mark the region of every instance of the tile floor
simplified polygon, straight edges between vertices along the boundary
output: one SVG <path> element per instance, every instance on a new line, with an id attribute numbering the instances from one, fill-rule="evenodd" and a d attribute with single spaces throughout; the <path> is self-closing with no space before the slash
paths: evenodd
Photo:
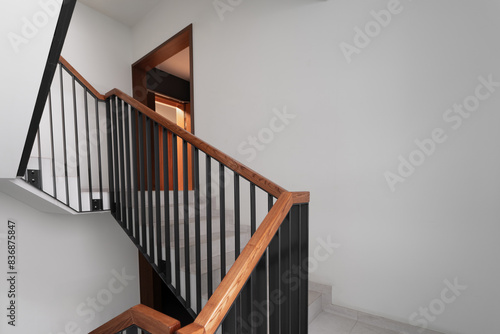
<path id="1" fill-rule="evenodd" d="M 317 316 L 309 326 L 309 334 L 399 334 L 399 333 L 392 331 L 361 323 L 355 320 L 343 317 L 326 312 L 322 312 Z"/>

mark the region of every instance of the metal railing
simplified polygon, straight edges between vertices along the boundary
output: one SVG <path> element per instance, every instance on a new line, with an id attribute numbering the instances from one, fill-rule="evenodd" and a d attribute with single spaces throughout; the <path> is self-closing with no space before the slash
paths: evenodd
<path id="1" fill-rule="evenodd" d="M 85 212 L 105 210 L 110 210 L 107 171 L 107 128 L 105 110 L 105 102 L 100 99 L 90 90 L 63 64 L 59 63 L 48 97 L 44 112 L 39 125 L 36 137 L 36 145 L 33 147 L 24 177 L 25 180 L 60 202 L 78 212 Z"/>

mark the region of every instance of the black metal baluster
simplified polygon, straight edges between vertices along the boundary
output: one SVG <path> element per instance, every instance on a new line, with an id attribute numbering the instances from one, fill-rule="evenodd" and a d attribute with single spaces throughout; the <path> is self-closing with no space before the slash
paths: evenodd
<path id="1" fill-rule="evenodd" d="M 300 269 L 299 273 L 300 283 L 299 287 L 300 291 L 300 299 L 299 303 L 300 307 L 300 334 L 308 334 L 308 276 L 307 260 L 309 256 L 309 247 L 308 245 L 309 239 L 308 207 L 310 206 L 306 203 L 300 205 L 299 219 L 300 231 L 299 235 L 300 251 Z"/>
<path id="2" fill-rule="evenodd" d="M 124 134 L 124 130 L 123 121 L 126 116 L 123 111 L 123 101 L 118 98 L 117 101 L 117 114 L 118 130 L 119 156 L 119 160 L 118 162 L 120 174 L 120 179 L 121 209 L 121 225 L 127 230 L 128 221 L 127 220 L 127 205 L 126 194 L 127 188 L 125 180 L 125 161 Z"/>
<path id="3" fill-rule="evenodd" d="M 86 133 L 87 161 L 88 184 L 89 188 L 89 197 L 90 211 L 92 211 L 93 199 L 92 175 L 91 160 L 92 162 L 91 155 L 90 132 L 89 119 L 88 96 L 88 92 L 86 88 L 84 88 L 84 98 L 85 120 Z"/>
<path id="4" fill-rule="evenodd" d="M 269 318 L 269 323 L 270 333 L 277 333 L 275 334 L 283 333 L 281 330 L 281 314 L 282 294 L 281 279 L 280 272 L 281 274 L 280 239 L 280 230 L 278 230 L 271 242 L 269 248 L 269 288 L 270 294 L 269 309 L 270 313 Z"/>
<path id="5" fill-rule="evenodd" d="M 269 212 L 272 208 L 274 204 L 274 199 L 273 195 L 269 194 L 268 195 L 268 210 Z"/>
<path id="6" fill-rule="evenodd" d="M 116 218 L 115 190 L 114 183 L 113 185 L 114 179 L 114 175 L 113 152 L 114 148 L 113 147 L 113 137 L 112 133 L 117 130 L 112 126 L 111 111 L 111 98 L 106 99 L 106 119 L 108 131 L 107 130 L 108 162 L 108 176 L 110 203 L 110 210 L 113 216 Z"/>
<path id="7" fill-rule="evenodd" d="M 250 201 L 251 221 L 251 236 L 252 234 L 252 237 L 256 230 L 256 188 L 255 184 L 251 183 L 250 186 Z"/>
<path id="8" fill-rule="evenodd" d="M 193 176 L 194 180 L 195 212 L 195 245 L 196 273 L 196 306 L 197 312 L 200 312 L 202 308 L 202 298 L 201 265 L 201 239 L 200 216 L 200 187 L 199 164 L 199 152 L 198 148 L 194 148 L 193 159 Z"/>
<path id="9" fill-rule="evenodd" d="M 132 185 L 131 164 L 131 153 L 130 130 L 130 115 L 129 105 L 125 102 L 124 109 L 125 137 L 125 158 L 124 156 L 126 167 L 126 189 L 125 189 L 127 197 L 128 225 L 128 234 L 133 237 L 133 223 L 134 221 L 133 212 L 132 193 L 133 189 Z"/>
<path id="10" fill-rule="evenodd" d="M 186 307 L 190 307 L 191 303 L 190 274 L 190 242 L 189 219 L 189 193 L 188 170 L 188 157 L 187 142 L 184 140 L 182 140 L 183 174 L 183 206 L 184 210 L 183 214 L 184 218 L 184 236 L 185 258 L 185 274 L 186 296 Z"/>
<path id="11" fill-rule="evenodd" d="M 181 288 L 180 275 L 180 241 L 179 210 L 178 177 L 178 163 L 177 136 L 172 132 L 172 155 L 173 177 L 173 188 L 174 210 L 174 233 L 175 255 L 175 265 L 176 287 L 176 295 L 180 295 Z"/>
<path id="12" fill-rule="evenodd" d="M 147 225 L 146 202 L 146 197 L 145 190 L 146 192 L 145 159 L 145 155 L 144 126 L 144 116 L 139 112 L 138 124 L 139 134 L 139 159 L 140 177 L 140 181 L 141 215 L 141 221 L 142 227 L 141 229 L 142 249 L 144 253 L 147 253 Z"/>
<path id="13" fill-rule="evenodd" d="M 133 107 L 132 109 L 131 125 L 132 129 L 132 144 L 131 142 L 133 153 L 132 151 L 133 158 L 132 162 L 133 168 L 133 183 L 134 185 L 132 190 L 134 195 L 133 194 L 134 202 L 134 214 L 135 236 L 135 240 L 136 244 L 140 245 L 140 236 L 139 227 L 140 223 L 139 218 L 139 179 L 138 170 L 139 158 L 138 151 L 139 139 L 137 133 L 137 123 L 138 113 Z"/>
<path id="14" fill-rule="evenodd" d="M 235 236 L 235 261 L 240 254 L 241 246 L 241 236 L 240 223 L 241 225 L 240 218 L 240 182 L 239 175 L 234 171 L 234 202 Z"/>
<path id="15" fill-rule="evenodd" d="M 167 129 L 163 128 L 163 161 L 164 183 L 164 203 L 165 229 L 164 227 L 165 235 L 165 249 L 166 253 L 165 260 L 165 275 L 167 284 L 170 284 L 172 280 L 171 271 L 171 238 L 170 227 L 171 229 L 170 220 L 170 200 L 169 163 L 169 156 L 168 143 L 169 133 Z"/>
<path id="16" fill-rule="evenodd" d="M 153 178 L 152 155 L 151 130 L 152 123 L 150 118 L 146 116 L 146 152 L 147 180 L 148 202 L 148 208 L 149 240 L 149 252 L 150 262 L 153 263 L 155 262 L 154 241 L 154 228 L 153 187 Z"/>
<path id="17" fill-rule="evenodd" d="M 76 79 L 77 78 L 73 77 L 72 84 L 73 101 L 74 117 L 74 121 L 75 143 L 75 157 L 77 177 L 77 181 L 78 211 L 81 212 L 82 210 L 82 198 L 81 185 L 80 162 L 79 144 L 78 125 L 77 100 L 76 99 L 76 89 L 75 87 Z"/>
<path id="18" fill-rule="evenodd" d="M 300 223 L 299 206 L 295 205 L 291 207 L 290 216 L 290 246 L 289 250 L 290 254 L 290 279 L 289 277 L 290 285 L 290 311 L 291 315 L 290 319 L 291 327 L 291 333 L 298 334 L 300 329 L 300 313 L 301 305 L 299 305 L 300 299 L 300 283 L 299 279 L 300 261 L 300 241 L 299 237 L 300 233 Z"/>
<path id="19" fill-rule="evenodd" d="M 100 198 L 102 202 L 104 202 L 103 181 L 102 166 L 102 160 L 101 137 L 100 127 L 99 104 L 99 100 L 95 97 L 94 96 L 95 102 L 96 124 L 97 139 L 98 161 L 99 186 Z M 108 162 L 108 168 L 112 168 L 109 165 L 110 159 Z M 108 128 L 107 131 L 108 132 L 112 129 Z"/>
<path id="20" fill-rule="evenodd" d="M 212 266 L 213 268 L 212 259 L 212 186 L 211 181 L 211 160 L 210 156 L 206 155 L 206 199 L 207 231 L 207 284 L 208 298 L 212 297 L 213 291 L 213 273 Z"/>
<path id="21" fill-rule="evenodd" d="M 68 170 L 67 147 L 66 128 L 65 111 L 64 88 L 63 89 L 64 84 L 63 73 L 63 68 L 61 64 L 60 69 L 60 79 L 61 101 L 62 126 L 63 136 L 63 150 L 64 162 L 65 178 L 65 182 L 66 200 L 65 204 L 69 206 L 70 205 L 69 192 L 69 177 Z"/>
<path id="22" fill-rule="evenodd" d="M 157 122 L 154 122 L 154 159 L 155 163 L 154 167 L 155 175 L 155 185 L 156 225 L 156 242 L 157 262 L 159 269 L 162 264 L 163 259 L 162 258 L 163 254 L 162 249 L 162 228 L 161 224 L 162 220 L 161 215 L 161 196 L 160 173 L 160 151 L 159 147 L 160 143 L 159 134 L 159 126 Z M 165 197 L 167 194 L 164 190 Z"/>
<path id="23" fill-rule="evenodd" d="M 280 254 L 280 271 L 280 278 L 285 277 L 285 275 L 289 275 L 291 270 L 290 265 L 290 218 L 288 214 L 280 228 L 280 247 L 281 245 Z M 291 299 L 290 285 L 289 281 L 281 281 L 281 297 L 280 301 L 281 305 L 281 314 L 280 312 L 281 320 L 281 329 L 282 333 L 291 333 L 290 323 L 291 311 L 290 305 Z"/>
<path id="24" fill-rule="evenodd" d="M 225 184 L 224 165 L 221 163 L 219 163 L 219 182 L 220 216 L 220 247 L 221 281 L 225 277 L 226 273 L 226 248 L 225 213 Z"/>
<path id="25" fill-rule="evenodd" d="M 237 319 L 238 325 L 241 329 L 241 333 L 245 334 L 249 334 L 253 333 L 252 307 L 252 276 L 251 274 L 243 288 L 240 294 L 240 298 L 241 316 Z"/>
<path id="26" fill-rule="evenodd" d="M 259 315 L 253 320 L 256 324 L 252 324 L 254 329 L 254 333 L 259 334 L 267 334 L 268 316 L 268 284 L 267 280 L 268 276 L 267 271 L 267 249 L 255 268 L 253 273 L 252 286 L 252 315 Z"/>
<path id="27" fill-rule="evenodd" d="M 118 153 L 119 149 L 118 135 L 119 129 L 117 121 L 117 114 L 116 97 L 113 96 L 111 99 L 111 105 L 113 125 L 114 130 L 112 131 L 113 135 L 113 145 L 114 149 L 113 151 L 114 155 L 115 183 L 115 202 L 116 200 L 115 216 L 116 220 L 121 223 L 122 219 L 121 218 L 122 213 L 121 200 L 121 192 L 124 190 L 120 188 L 120 166 L 119 157 Z"/>
<path id="28" fill-rule="evenodd" d="M 51 143 L 52 163 L 52 172 L 53 180 L 54 198 L 58 199 L 57 193 L 56 172 L 56 158 L 55 153 L 54 134 L 53 113 L 52 99 L 51 95 L 51 91 L 49 91 L 48 99 L 49 103 L 49 110 L 50 132 Z"/>

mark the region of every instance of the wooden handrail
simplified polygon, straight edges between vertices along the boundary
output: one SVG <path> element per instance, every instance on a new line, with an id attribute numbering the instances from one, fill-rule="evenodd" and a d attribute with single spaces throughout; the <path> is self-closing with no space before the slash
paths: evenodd
<path id="1" fill-rule="evenodd" d="M 180 328 L 180 323 L 179 321 L 141 304 L 139 304 L 124 312 L 98 328 L 90 332 L 89 334 L 114 334 L 134 325 L 152 334 L 168 334 L 173 333 Z"/>
<path id="2" fill-rule="evenodd" d="M 187 334 L 200 333 L 213 334 L 217 329 L 231 307 L 238 295 L 275 235 L 294 203 L 294 194 L 287 192 L 280 196 L 239 256 L 196 319 L 194 323 L 177 331 L 178 334 Z"/>
<path id="3" fill-rule="evenodd" d="M 258 186 L 265 191 L 277 198 L 287 191 L 283 188 L 256 172 L 207 143 L 167 119 L 128 95 L 117 89 L 113 89 L 105 95 L 105 97 L 116 96 L 151 119 L 172 132 L 195 147 L 206 153 L 229 168 Z"/>
<path id="4" fill-rule="evenodd" d="M 61 56 L 60 56 L 59 60 L 61 64 L 79 80 L 94 96 L 100 100 L 105 100 L 105 96 L 99 93 L 82 75 L 70 64 Z"/>
<path id="5" fill-rule="evenodd" d="M 162 126 L 166 128 L 195 147 L 208 154 L 213 158 L 222 163 L 232 170 L 236 172 L 258 186 L 265 191 L 277 198 L 282 194 L 286 192 L 286 190 L 273 182 L 210 145 L 167 119 L 133 98 L 118 89 L 114 89 L 110 91 L 105 95 L 101 94 L 73 67 L 61 56 L 60 61 L 66 69 L 72 73 L 91 93 L 101 100 L 105 100 L 114 95 L 127 103 L 131 106 Z"/>

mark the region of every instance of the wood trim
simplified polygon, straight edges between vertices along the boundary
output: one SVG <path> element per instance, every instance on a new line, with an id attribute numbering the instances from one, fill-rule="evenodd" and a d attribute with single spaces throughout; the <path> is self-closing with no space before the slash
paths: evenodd
<path id="1" fill-rule="evenodd" d="M 195 324 L 204 328 L 206 334 L 213 334 L 217 329 L 229 310 L 257 264 L 260 260 L 293 205 L 293 197 L 292 193 L 287 192 L 281 195 L 233 265 L 203 309 L 195 320 Z M 189 334 L 187 333 L 203 333 L 198 331 L 192 332 L 185 330 L 177 333 Z"/>
<path id="2" fill-rule="evenodd" d="M 293 199 L 293 203 L 296 204 L 309 203 L 310 201 L 310 192 L 294 192 L 292 193 Z"/>
<path id="3" fill-rule="evenodd" d="M 174 99 L 155 93 L 155 98 L 156 102 L 157 102 L 181 109 L 182 110 L 185 112 L 186 112 L 186 106 L 188 104 L 184 102 L 180 102 Z"/>
<path id="4" fill-rule="evenodd" d="M 138 110 L 151 119 L 174 133 L 202 151 L 208 154 L 215 159 L 255 184 L 265 191 L 278 198 L 287 191 L 285 189 L 276 184 L 254 171 L 210 145 L 195 136 L 144 105 L 118 89 L 113 89 L 104 96 L 107 98 L 114 95 L 126 102 L 132 107 Z"/>
<path id="5" fill-rule="evenodd" d="M 98 328 L 90 332 L 89 334 L 113 334 L 123 330 L 133 325 L 135 325 L 153 334 L 166 334 L 175 333 L 180 327 L 180 322 L 170 317 L 148 307 L 140 304 L 133 307 L 114 318 Z"/>
<path id="6" fill-rule="evenodd" d="M 178 334 L 204 334 L 206 333 L 205 328 L 195 323 L 194 323 L 180 329 L 175 333 Z"/>
<path id="7" fill-rule="evenodd" d="M 71 72 L 88 90 L 96 97 L 101 100 L 105 100 L 105 96 L 99 93 L 82 75 L 70 64 L 61 56 L 60 56 L 59 60 L 61 64 Z"/>
<path id="8" fill-rule="evenodd" d="M 132 65 L 133 68 L 139 68 L 148 71 L 154 68 L 160 64 L 165 60 L 171 57 L 181 51 L 190 46 L 192 33 L 192 24 L 185 28 L 165 42 L 143 57 Z"/>

